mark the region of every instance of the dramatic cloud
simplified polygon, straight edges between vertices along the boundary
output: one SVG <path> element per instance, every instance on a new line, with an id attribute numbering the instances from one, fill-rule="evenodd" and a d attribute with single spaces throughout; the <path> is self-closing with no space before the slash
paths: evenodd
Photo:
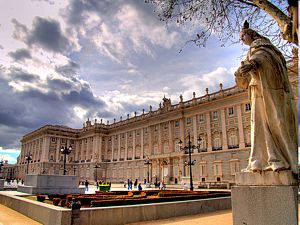
<path id="1" fill-rule="evenodd" d="M 68 23 L 77 27 L 78 35 L 91 41 L 99 50 L 102 54 L 108 57 L 115 62 L 129 66 L 131 64 L 132 52 L 149 55 L 155 58 L 155 52 L 151 50 L 153 46 L 160 46 L 164 48 L 170 48 L 180 42 L 179 33 L 176 31 L 169 31 L 165 28 L 165 24 L 159 22 L 156 17 L 143 2 L 139 2 L 130 0 L 125 2 L 123 1 L 103 1 L 87 0 L 85 1 L 72 1 L 68 7 L 66 12 L 62 12 L 68 22 Z"/>
<path id="2" fill-rule="evenodd" d="M 72 61 L 69 61 L 69 63 L 65 65 L 61 66 L 58 66 L 55 68 L 56 72 L 57 72 L 63 75 L 63 76 L 70 77 L 78 75 L 79 73 L 80 66 L 76 63 Z"/>
<path id="3" fill-rule="evenodd" d="M 32 30 L 30 30 L 24 25 L 19 22 L 14 18 L 12 21 L 15 27 L 15 30 L 13 35 L 17 40 L 21 40 L 29 46 L 35 45 L 40 47 L 46 50 L 55 52 L 59 53 L 63 53 L 72 48 L 72 42 L 64 35 L 58 22 L 52 19 L 48 19 L 37 17 L 33 21 Z"/>
<path id="4" fill-rule="evenodd" d="M 0 102 L 0 124 L 11 129 L 16 129 L 23 128 L 23 134 L 46 124 L 60 124 L 72 126 L 80 126 L 82 121 L 79 121 L 73 108 L 77 106 L 86 109 L 86 116 L 94 116 L 100 114 L 110 115 L 106 110 L 106 103 L 100 99 L 94 96 L 90 87 L 86 82 L 74 78 L 68 79 L 58 76 L 55 78 L 49 76 L 47 80 L 42 80 L 36 75 L 25 72 L 20 69 L 13 68 L 9 70 L 2 69 L 0 79 L 0 89 L 5 92 L 5 95 L 1 95 Z M 5 146 L 11 146 L 16 140 L 12 138 L 8 140 L 6 136 L 0 136 L 0 143 L 6 143 Z M 12 83 L 24 86 L 23 90 L 17 89 Z M 31 86 L 25 86 L 28 82 Z"/>
<path id="5" fill-rule="evenodd" d="M 27 49 L 19 49 L 14 52 L 10 52 L 9 55 L 12 58 L 16 61 L 22 61 L 26 59 L 30 59 L 31 58 L 31 54 L 30 53 Z"/>

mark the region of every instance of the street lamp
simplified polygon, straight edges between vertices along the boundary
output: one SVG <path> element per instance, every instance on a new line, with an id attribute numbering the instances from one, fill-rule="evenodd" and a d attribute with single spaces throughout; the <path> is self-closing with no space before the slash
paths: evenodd
<path id="1" fill-rule="evenodd" d="M 70 145 L 69 148 L 67 146 L 63 147 L 63 145 L 60 150 L 62 154 L 64 154 L 63 170 L 63 175 L 66 175 L 66 167 L 65 169 L 66 165 L 66 155 L 69 155 L 71 153 L 72 149 L 72 148 Z"/>
<path id="2" fill-rule="evenodd" d="M 95 183 L 97 183 L 97 169 L 101 167 L 97 165 L 96 165 L 92 168 L 95 168 Z"/>
<path id="3" fill-rule="evenodd" d="M 4 164 L 3 160 L 1 160 L 0 163 L 0 179 L 2 176 L 2 167 Z"/>
<path id="4" fill-rule="evenodd" d="M 27 169 L 26 174 L 28 174 L 29 170 L 29 164 L 32 159 L 32 154 L 29 153 L 29 154 L 25 156 L 25 160 L 27 161 Z"/>
<path id="5" fill-rule="evenodd" d="M 147 165 L 147 183 L 150 184 L 149 179 L 149 174 L 150 176 L 149 171 L 149 166 L 151 163 L 151 161 L 149 157 L 147 157 L 144 162 L 145 165 Z"/>
<path id="6" fill-rule="evenodd" d="M 182 147 L 183 143 L 180 139 L 178 143 L 178 144 L 181 150 L 186 151 L 184 152 L 188 151 L 189 157 L 189 161 L 185 164 L 189 165 L 190 171 L 190 189 L 192 192 L 194 188 L 193 187 L 192 169 L 192 165 L 194 165 L 196 161 L 192 161 L 191 154 L 193 149 L 200 149 L 201 138 L 199 137 L 197 140 L 197 146 L 193 145 L 192 144 L 190 137 L 190 133 L 188 133 L 188 144 L 187 146 L 183 146 Z"/>

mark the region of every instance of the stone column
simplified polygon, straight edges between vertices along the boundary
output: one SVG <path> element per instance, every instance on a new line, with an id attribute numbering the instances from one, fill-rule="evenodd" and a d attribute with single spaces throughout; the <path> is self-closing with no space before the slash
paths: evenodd
<path id="1" fill-rule="evenodd" d="M 181 118 L 180 121 L 180 138 L 183 143 L 183 145 L 184 147 L 186 143 L 185 142 L 185 127 L 184 118 Z"/>
<path id="2" fill-rule="evenodd" d="M 136 130 L 135 130 L 131 133 L 133 133 L 132 138 L 133 147 L 132 145 L 133 150 L 131 151 L 133 151 L 132 154 L 132 160 L 135 160 L 136 153 L 135 149 L 136 151 L 135 147 L 136 149 Z"/>
<path id="3" fill-rule="evenodd" d="M 237 112 L 238 122 L 239 138 L 239 148 L 245 148 L 245 141 L 244 132 L 242 118 L 242 114 L 241 105 L 237 105 Z"/>
<path id="4" fill-rule="evenodd" d="M 144 157 L 144 128 L 141 128 L 141 132 L 140 130 L 141 134 L 141 152 L 140 153 L 141 155 L 140 156 L 142 160 Z"/>
<path id="5" fill-rule="evenodd" d="M 158 127 L 158 153 L 161 154 L 163 153 L 162 144 L 162 136 L 161 129 L 161 125 L 159 122 Z"/>
<path id="6" fill-rule="evenodd" d="M 103 136 L 100 136 L 99 152 L 99 160 L 103 161 L 101 160 L 102 158 L 102 154 L 103 148 L 102 150 L 103 143 L 104 139 L 103 141 Z"/>
<path id="7" fill-rule="evenodd" d="M 113 162 L 114 156 L 114 147 L 115 135 L 112 135 L 111 138 L 111 154 L 112 152 L 111 158 L 111 162 Z"/>
<path id="8" fill-rule="evenodd" d="M 123 160 L 127 161 L 128 153 L 128 134 L 126 131 L 125 136 L 125 154 L 124 158 L 126 158 Z"/>
<path id="9" fill-rule="evenodd" d="M 90 137 L 87 137 L 86 153 L 86 158 L 87 160 L 90 159 Z"/>
<path id="10" fill-rule="evenodd" d="M 75 157 L 74 155 L 75 159 L 73 160 L 77 161 L 75 160 L 79 160 L 79 151 L 81 150 L 79 146 L 80 146 L 79 141 L 80 140 L 75 140 Z"/>
<path id="11" fill-rule="evenodd" d="M 48 158 L 50 143 L 50 137 L 46 135 L 45 137 L 44 135 L 43 141 L 42 156 L 42 157 L 41 161 L 43 162 L 47 162 L 49 161 Z"/>
<path id="12" fill-rule="evenodd" d="M 85 160 L 84 147 L 85 143 L 84 145 L 85 140 L 83 139 L 81 139 L 81 160 Z"/>
<path id="13" fill-rule="evenodd" d="M 192 119 L 193 119 L 192 123 L 193 121 L 193 144 L 196 145 L 197 145 L 197 137 L 198 139 L 197 132 L 197 119 L 196 114 L 195 117 L 194 115 Z"/>
<path id="14" fill-rule="evenodd" d="M 173 130 L 174 132 L 173 125 L 173 121 L 169 121 L 169 127 L 168 131 L 169 135 L 169 152 L 174 152 L 174 146 L 173 137 L 174 135 Z"/>
<path id="15" fill-rule="evenodd" d="M 152 132 L 151 127 L 150 125 L 148 131 L 149 129 L 148 133 L 149 131 L 149 140 L 148 138 L 149 142 L 149 151 L 150 155 L 153 155 L 153 151 L 152 138 Z"/>
<path id="16" fill-rule="evenodd" d="M 182 156 L 180 156 L 179 163 L 179 169 L 181 172 L 181 177 L 182 177 L 186 176 L 185 171 L 185 169 L 184 160 Z M 180 173 L 179 174 L 180 176 Z"/>
<path id="17" fill-rule="evenodd" d="M 93 153 L 92 155 L 93 159 L 93 163 L 94 162 L 98 161 L 100 157 L 99 156 L 99 149 L 100 139 L 99 134 L 97 134 L 94 136 L 93 147 L 93 151 L 92 149 Z"/>
<path id="18" fill-rule="evenodd" d="M 109 159 L 108 156 L 109 140 L 108 142 L 109 137 L 107 136 L 105 139 L 105 143 L 106 141 L 105 146 L 106 146 L 105 153 L 105 158 L 108 159 Z"/>
<path id="19" fill-rule="evenodd" d="M 59 162 L 61 153 L 60 154 L 60 150 L 62 146 L 60 145 L 61 139 L 62 138 L 57 138 L 56 149 L 55 153 L 56 153 L 55 157 L 55 161 L 58 162 Z M 49 138 L 49 146 L 50 144 L 50 136 Z"/>
<path id="20" fill-rule="evenodd" d="M 222 135 L 222 150 L 227 150 L 228 148 L 227 136 L 226 123 L 225 110 L 223 109 L 221 109 L 221 119 Z"/>
<path id="21" fill-rule="evenodd" d="M 212 146 L 211 131 L 210 115 L 210 112 L 207 112 L 206 115 L 206 123 L 207 139 L 207 151 L 210 152 L 212 151 Z"/>
<path id="22" fill-rule="evenodd" d="M 118 134 L 118 153 L 117 160 L 120 161 L 121 147 L 121 134 Z"/>

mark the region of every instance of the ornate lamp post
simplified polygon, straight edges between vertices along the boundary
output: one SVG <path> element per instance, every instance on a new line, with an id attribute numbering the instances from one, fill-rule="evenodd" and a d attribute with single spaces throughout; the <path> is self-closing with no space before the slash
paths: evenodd
<path id="1" fill-rule="evenodd" d="M 2 167 L 4 164 L 2 159 L 0 162 L 0 178 L 2 178 Z"/>
<path id="2" fill-rule="evenodd" d="M 101 167 L 96 164 L 93 168 L 95 168 L 95 182 L 96 184 L 98 179 L 97 178 L 97 169 Z"/>
<path id="3" fill-rule="evenodd" d="M 149 165 L 152 164 L 150 159 L 151 158 L 147 157 L 144 162 L 145 165 L 147 165 L 147 183 L 150 184 L 149 179 L 150 175 L 149 170 Z"/>
<path id="4" fill-rule="evenodd" d="M 188 135 L 188 141 L 187 146 L 182 146 L 183 144 L 184 143 L 180 140 L 178 143 L 180 149 L 186 152 L 187 151 L 189 155 L 189 161 L 185 164 L 189 165 L 190 173 L 190 189 L 192 192 L 194 188 L 193 186 L 192 169 L 192 165 L 194 165 L 196 161 L 192 161 L 191 154 L 193 149 L 200 149 L 201 138 L 199 137 L 197 140 L 197 146 L 193 145 L 190 139 L 190 132 Z"/>
<path id="5" fill-rule="evenodd" d="M 64 154 L 63 169 L 63 175 L 66 175 L 66 155 L 69 155 L 71 153 L 72 149 L 72 148 L 71 146 L 67 147 L 68 146 L 63 147 L 63 145 L 60 150 L 62 154 Z"/>
<path id="6" fill-rule="evenodd" d="M 32 159 L 32 154 L 29 153 L 29 154 L 25 156 L 25 160 L 27 161 L 27 169 L 26 174 L 28 174 L 29 170 L 29 164 Z"/>

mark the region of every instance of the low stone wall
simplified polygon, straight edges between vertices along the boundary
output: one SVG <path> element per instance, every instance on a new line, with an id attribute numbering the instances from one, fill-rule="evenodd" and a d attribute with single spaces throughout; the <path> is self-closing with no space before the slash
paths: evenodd
<path id="1" fill-rule="evenodd" d="M 168 218 L 179 216 L 198 214 L 231 208 L 231 197 L 223 197 L 221 198 L 196 200 L 177 202 L 166 203 L 146 204 L 130 206 L 124 206 L 88 208 L 82 208 L 80 211 L 80 218 L 78 219 L 76 224 L 95 225 L 119 225 L 127 223 Z M 0 191 L 0 203 L 17 211 L 37 221 L 46 225 L 67 225 L 71 224 L 71 210 L 38 202 L 33 201 L 16 196 L 11 196 Z"/>
<path id="2" fill-rule="evenodd" d="M 21 197 L 9 195 L 4 192 L 0 192 L 0 203 L 24 215 L 45 225 L 71 225 L 71 209 L 66 209 L 59 207 L 45 204 L 45 203 L 38 202 L 26 199 Z"/>
<path id="3" fill-rule="evenodd" d="M 231 208 L 231 197 L 221 197 L 223 198 L 209 199 L 194 200 L 188 201 L 176 202 L 164 203 L 148 204 L 129 206 L 125 206 L 109 207 L 101 208 L 81 209 L 80 216 L 80 224 L 93 225 L 118 225 L 142 221 L 155 220 L 181 216 L 198 214 L 216 211 Z"/>

